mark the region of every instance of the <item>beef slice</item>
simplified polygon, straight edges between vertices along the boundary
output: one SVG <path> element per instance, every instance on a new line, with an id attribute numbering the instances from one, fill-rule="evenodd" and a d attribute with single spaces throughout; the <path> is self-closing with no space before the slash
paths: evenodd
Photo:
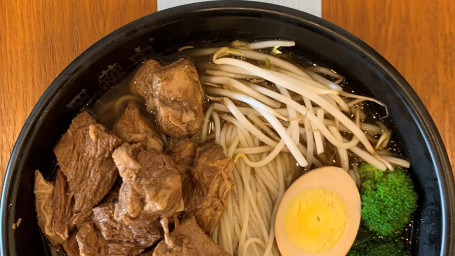
<path id="1" fill-rule="evenodd" d="M 98 124 L 92 116 L 86 112 L 82 112 L 73 119 L 69 128 L 54 148 L 54 152 L 57 158 L 58 163 L 68 182 L 69 190 L 74 196 L 74 200 L 73 213 L 84 213 L 90 211 L 95 205 L 99 203 L 102 199 L 110 190 L 119 174 L 111 156 L 112 152 L 121 144 L 121 140 L 114 135 L 108 133 L 102 125 Z"/>

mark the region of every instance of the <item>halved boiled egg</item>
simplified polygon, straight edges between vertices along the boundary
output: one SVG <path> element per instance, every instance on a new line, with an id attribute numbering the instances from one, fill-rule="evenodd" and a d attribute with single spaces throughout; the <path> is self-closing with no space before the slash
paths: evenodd
<path id="1" fill-rule="evenodd" d="M 275 220 L 275 236 L 278 247 L 282 255 L 287 256 L 291 255 L 302 256 L 342 256 L 346 255 L 353 243 L 357 234 L 360 222 L 361 210 L 361 202 L 357 186 L 349 174 L 343 169 L 336 167 L 323 167 L 312 170 L 298 178 L 286 191 L 280 203 Z"/>

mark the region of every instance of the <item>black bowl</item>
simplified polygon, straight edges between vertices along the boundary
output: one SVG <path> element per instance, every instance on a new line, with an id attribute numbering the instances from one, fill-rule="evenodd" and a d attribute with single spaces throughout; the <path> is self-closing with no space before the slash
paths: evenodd
<path id="1" fill-rule="evenodd" d="M 108 89 L 122 80 L 146 57 L 161 56 L 174 52 L 181 46 L 196 44 L 214 44 L 239 39 L 250 40 L 273 39 L 296 40 L 296 51 L 324 65 L 330 66 L 345 76 L 352 86 L 359 92 L 374 96 L 389 107 L 390 117 L 402 153 L 411 160 L 413 177 L 420 196 L 420 206 L 416 214 L 411 236 L 413 255 L 455 255 L 455 203 L 453 175 L 443 143 L 431 118 L 418 97 L 401 75 L 381 56 L 357 38 L 331 23 L 305 13 L 282 7 L 262 3 L 246 2 L 210 2 L 183 6 L 163 11 L 144 17 L 117 30 L 96 43 L 70 64 L 48 88 L 35 107 L 26 122 L 15 145 L 8 167 L 3 188 L 1 207 L 1 255 L 51 255 L 50 250 L 37 225 L 33 191 L 33 173 L 37 168 L 48 178 L 54 173 L 56 164 L 52 149 L 59 138 L 69 126 L 71 120 L 77 113 Z M 13 231 L 12 226 L 20 217 L 22 221 L 18 228 Z"/>

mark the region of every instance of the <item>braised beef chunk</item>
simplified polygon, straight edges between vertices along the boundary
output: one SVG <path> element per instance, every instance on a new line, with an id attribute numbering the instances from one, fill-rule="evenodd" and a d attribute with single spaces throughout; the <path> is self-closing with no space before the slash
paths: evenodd
<path id="1" fill-rule="evenodd" d="M 232 173 L 234 162 L 224 155 L 222 147 L 214 143 L 207 143 L 200 146 L 191 140 L 184 137 L 196 133 L 201 127 L 204 119 L 203 108 L 204 93 L 194 64 L 189 59 L 180 59 L 165 67 L 155 60 L 146 61 L 136 73 L 129 85 L 130 91 L 146 99 L 146 110 L 154 113 L 159 130 L 172 137 L 167 143 L 166 153 L 163 153 L 165 144 L 152 123 L 135 103 L 129 103 L 110 133 L 87 112 L 82 112 L 74 118 L 68 130 L 60 139 L 54 150 L 59 167 L 54 183 L 46 181 L 38 170 L 35 174 L 35 192 L 38 223 L 52 245 L 61 245 L 68 256 L 79 255 L 85 256 L 180 255 L 229 255 L 207 236 L 212 233 L 226 205 L 227 197 L 233 185 Z"/>
<path id="2" fill-rule="evenodd" d="M 91 219 L 92 212 L 90 211 L 87 212 L 74 214 L 71 216 L 68 226 L 69 224 L 69 230 L 72 230 L 78 227 L 85 222 Z"/>
<path id="3" fill-rule="evenodd" d="M 145 249 L 141 248 L 138 248 L 135 244 L 122 242 L 108 242 L 107 245 L 108 256 L 131 256 L 138 255 Z"/>
<path id="4" fill-rule="evenodd" d="M 77 246 L 79 250 L 77 254 L 73 254 L 71 255 L 92 256 L 132 256 L 140 254 L 144 249 L 139 247 L 132 243 L 121 241 L 109 241 L 105 240 L 101 234 L 96 228 L 93 223 L 89 221 L 82 224 L 78 230 L 76 236 Z M 74 253 L 75 248 L 73 244 L 71 248 L 67 247 L 72 250 L 72 253 Z"/>
<path id="5" fill-rule="evenodd" d="M 129 87 L 132 93 L 136 94 L 144 98 L 147 102 L 146 107 L 147 111 L 151 112 L 155 112 L 155 106 L 152 104 L 148 104 L 153 102 L 153 96 L 152 92 L 153 86 L 153 75 L 156 71 L 160 70 L 162 66 L 158 60 L 150 59 L 143 63 L 136 72 L 130 82 Z"/>
<path id="6" fill-rule="evenodd" d="M 67 239 L 58 235 L 57 235 L 54 229 L 52 224 L 53 210 L 53 195 L 54 187 L 52 183 L 45 180 L 41 173 L 37 169 L 35 172 L 35 183 L 34 190 L 36 207 L 38 220 L 38 224 L 45 235 L 51 244 L 55 245 L 63 243 Z"/>
<path id="7" fill-rule="evenodd" d="M 168 153 L 170 157 L 174 160 L 175 164 L 178 165 L 192 166 L 194 161 L 194 158 L 196 154 L 196 150 L 198 145 L 196 143 L 189 139 L 184 139 L 180 140 L 171 147 Z"/>
<path id="8" fill-rule="evenodd" d="M 176 212 L 183 210 L 182 186 L 180 176 L 171 158 L 168 156 L 154 149 L 148 151 L 143 149 L 139 144 L 131 145 L 125 143 L 114 151 L 113 156 L 115 163 L 119 169 L 119 173 L 123 180 L 115 213 L 116 220 L 123 220 L 124 216 L 131 218 L 135 218 L 144 213 L 166 217 L 170 217 Z"/>
<path id="9" fill-rule="evenodd" d="M 67 256 L 79 256 L 79 246 L 76 237 L 77 231 L 76 231 L 72 233 L 66 242 L 62 244 L 63 247 Z"/>
<path id="10" fill-rule="evenodd" d="M 156 247 L 154 251 L 153 256 L 168 256 L 177 255 L 188 256 L 221 255 L 230 255 L 223 250 L 205 234 L 203 231 L 192 217 L 184 222 L 173 231 L 170 235 L 170 237 L 173 242 L 174 246 L 168 246 L 165 241 L 161 241 Z"/>
<path id="11" fill-rule="evenodd" d="M 150 122 L 141 112 L 138 106 L 133 103 L 129 103 L 123 113 L 115 124 L 113 129 L 113 133 L 125 141 L 131 143 L 140 143 L 148 150 L 155 149 L 161 152 L 163 149 L 164 144 L 161 139 L 159 134 L 155 130 Z"/>
<path id="12" fill-rule="evenodd" d="M 69 237 L 68 224 L 72 216 L 72 202 L 71 200 L 72 196 L 66 191 L 68 191 L 66 179 L 62 173 L 60 169 L 57 171 L 54 188 L 53 203 L 53 212 L 54 210 L 53 219 L 53 226 L 56 234 L 63 238 L 67 239 Z"/>
<path id="13" fill-rule="evenodd" d="M 197 144 L 192 141 L 193 140 L 188 139 L 184 139 L 179 141 L 174 145 L 170 149 L 168 153 L 169 155 L 174 161 L 181 176 L 182 182 L 184 185 L 186 178 L 190 175 L 196 153 Z"/>
<path id="14" fill-rule="evenodd" d="M 121 144 L 121 140 L 115 136 L 106 132 L 104 127 L 96 122 L 87 112 L 82 112 L 74 118 L 68 130 L 62 137 L 54 149 L 55 154 L 59 165 L 67 180 L 69 187 L 69 191 L 74 194 L 74 203 L 73 212 L 77 213 L 90 211 L 110 190 L 117 177 L 118 172 L 111 157 L 112 152 Z"/>
<path id="15" fill-rule="evenodd" d="M 190 180 L 184 184 L 185 217 L 194 216 L 204 232 L 211 234 L 225 208 L 227 197 L 233 185 L 232 173 L 234 166 L 233 160 L 225 155 L 222 147 L 214 143 L 207 143 L 198 148 L 194 167 L 191 174 L 192 176 Z"/>
<path id="16" fill-rule="evenodd" d="M 149 60 L 142 65 L 135 75 L 130 84 L 130 91 L 145 98 L 147 105 L 147 110 L 155 113 L 157 125 L 162 132 L 173 137 L 180 137 L 196 133 L 202 126 L 204 116 L 203 111 L 203 107 L 204 93 L 194 64 L 189 59 L 180 59 L 169 65 L 163 66 L 155 60 Z"/>
<path id="17" fill-rule="evenodd" d="M 119 191 L 121 184 L 120 179 L 116 179 L 118 180 L 114 183 L 112 190 L 106 195 L 102 201 L 98 206 L 117 203 L 118 199 Z M 85 213 L 76 214 L 71 218 L 70 227 L 78 227 L 83 223 L 89 221 L 93 219 L 93 208 L 92 211 Z"/>
<path id="18" fill-rule="evenodd" d="M 163 237 L 159 221 L 158 216 L 155 216 L 147 214 L 143 214 L 136 218 L 132 218 L 124 217 L 130 219 L 126 222 L 118 221 L 114 218 L 114 213 L 115 205 L 106 203 L 94 208 L 93 210 L 93 221 L 105 240 L 122 242 L 135 244 L 137 248 L 142 249 L 154 245 L 157 241 Z"/>
<path id="19" fill-rule="evenodd" d="M 151 249 L 146 250 L 140 254 L 138 255 L 143 256 L 153 256 L 153 251 L 154 251 L 153 249 L 155 248 L 151 248 Z"/>
<path id="20" fill-rule="evenodd" d="M 80 226 L 76 235 L 76 239 L 79 247 L 79 252 L 81 256 L 108 256 L 107 247 L 107 243 L 99 232 L 95 228 L 92 222 L 85 222 Z"/>
<path id="21" fill-rule="evenodd" d="M 57 172 L 56 179 L 54 184 L 45 180 L 40 172 L 37 170 L 35 173 L 35 185 L 34 189 L 36 206 L 38 219 L 38 223 L 51 244 L 55 245 L 63 243 L 69 238 L 68 224 L 72 215 L 71 206 L 71 197 L 67 192 L 65 177 L 63 175 L 59 169 Z"/>

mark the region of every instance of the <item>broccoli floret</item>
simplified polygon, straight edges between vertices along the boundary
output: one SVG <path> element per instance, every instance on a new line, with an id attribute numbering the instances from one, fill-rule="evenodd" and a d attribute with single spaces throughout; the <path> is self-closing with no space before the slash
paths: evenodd
<path id="1" fill-rule="evenodd" d="M 361 212 L 361 217 L 364 225 L 378 236 L 384 236 L 393 237 L 401 234 L 406 225 L 410 221 L 412 213 L 417 209 L 417 194 L 414 189 L 413 184 L 411 179 L 401 168 L 397 168 L 393 171 L 384 171 L 379 170 L 367 163 L 362 163 L 359 168 L 359 174 L 361 178 L 361 187 L 360 191 L 362 207 Z"/>
<path id="2" fill-rule="evenodd" d="M 376 183 L 382 179 L 384 175 L 384 171 L 382 171 L 378 169 L 372 165 L 367 163 L 362 163 L 359 167 L 359 175 L 361 179 L 361 189 L 366 190 L 371 190 L 376 189 Z"/>
<path id="3" fill-rule="evenodd" d="M 406 256 L 411 255 L 405 251 L 403 243 L 396 241 L 392 240 L 374 239 L 364 241 L 360 242 L 356 241 L 351 249 L 346 256 Z"/>

